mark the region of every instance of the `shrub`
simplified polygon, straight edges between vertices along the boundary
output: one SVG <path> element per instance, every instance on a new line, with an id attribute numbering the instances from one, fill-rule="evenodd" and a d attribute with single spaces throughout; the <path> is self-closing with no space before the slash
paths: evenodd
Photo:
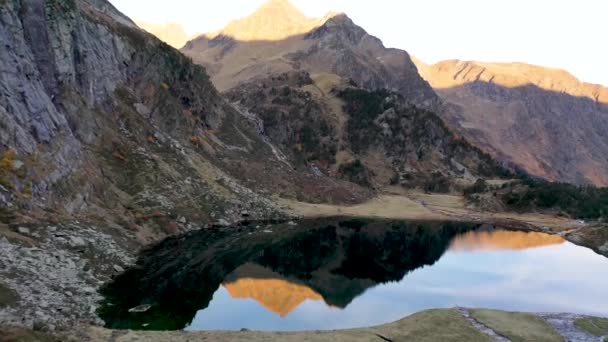
<path id="1" fill-rule="evenodd" d="M 340 176 L 344 179 L 356 184 L 363 186 L 369 186 L 370 184 L 369 174 L 365 166 L 359 159 L 352 162 L 343 164 L 339 166 L 338 172 Z"/>
<path id="2" fill-rule="evenodd" d="M 608 188 L 598 188 L 591 186 L 579 186 L 563 183 L 557 183 L 526 177 L 522 182 L 526 187 L 525 191 L 509 191 L 502 196 L 502 200 L 509 208 L 520 210 L 533 208 L 542 209 L 556 209 L 564 212 L 575 218 L 588 219 L 604 219 L 608 217 Z"/>

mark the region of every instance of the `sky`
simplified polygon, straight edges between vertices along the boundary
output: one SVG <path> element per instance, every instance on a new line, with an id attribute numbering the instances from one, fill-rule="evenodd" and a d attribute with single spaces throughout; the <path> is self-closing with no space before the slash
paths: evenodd
<path id="1" fill-rule="evenodd" d="M 602 0 L 426 0 L 375 0 L 371 1 L 337 0 L 291 0 L 293 4 L 309 17 L 320 17 L 330 11 L 344 12 L 357 24 L 371 34 L 380 38 L 386 46 L 403 49 L 425 62 L 432 63 L 447 59 L 473 60 L 491 62 L 521 62 L 565 69 L 583 81 L 608 85 L 608 1 Z M 233 20 L 254 12 L 266 0 L 174 0 L 170 1 L 152 0 L 109 0 L 120 10 L 131 18 L 156 23 L 177 22 L 190 34 L 217 31 Z"/>

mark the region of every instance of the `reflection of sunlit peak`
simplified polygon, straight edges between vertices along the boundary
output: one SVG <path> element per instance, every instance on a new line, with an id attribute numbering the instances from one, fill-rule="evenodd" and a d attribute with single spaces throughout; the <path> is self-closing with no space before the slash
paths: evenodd
<path id="1" fill-rule="evenodd" d="M 313 290 L 303 285 L 294 283 L 281 279 L 270 279 L 242 278 L 235 281 L 222 284 L 233 298 L 243 299 L 248 298 L 253 299 L 266 308 L 282 317 L 286 316 L 306 300 L 323 300 L 322 296 Z"/>
<path id="2" fill-rule="evenodd" d="M 286 316 L 300 305 L 307 300 L 324 300 L 320 294 L 303 284 L 286 280 L 278 274 L 266 268 L 256 264 L 248 263 L 241 266 L 228 276 L 223 284 L 223 286 L 233 298 L 242 299 L 252 299 L 269 310 L 283 317 Z"/>
<path id="3" fill-rule="evenodd" d="M 519 250 L 545 246 L 556 245 L 566 242 L 563 238 L 559 236 L 535 232 L 524 232 L 514 231 L 498 230 L 496 231 L 485 231 L 469 232 L 455 238 L 451 243 L 450 250 L 456 251 L 487 250 Z"/>

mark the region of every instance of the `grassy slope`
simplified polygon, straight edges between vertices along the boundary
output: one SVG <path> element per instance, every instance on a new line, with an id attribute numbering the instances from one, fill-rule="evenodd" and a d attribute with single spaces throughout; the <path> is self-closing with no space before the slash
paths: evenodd
<path id="1" fill-rule="evenodd" d="M 469 322 L 454 310 L 430 310 L 415 314 L 399 321 L 377 327 L 323 332 L 290 332 L 286 333 L 272 332 L 221 332 L 217 331 L 201 332 L 125 332 L 117 336 L 116 332 L 99 328 L 90 328 L 87 335 L 94 341 L 114 341 L 118 342 L 141 341 L 157 342 L 164 341 L 196 341 L 200 340 L 219 341 L 335 341 L 380 341 L 384 340 L 399 341 L 491 341 L 488 337 L 472 327 Z"/>
<path id="2" fill-rule="evenodd" d="M 604 318 L 596 318 L 593 317 L 589 318 L 582 318 L 575 321 L 575 326 L 580 329 L 588 332 L 596 336 L 601 336 L 608 335 L 608 319 Z"/>
<path id="3" fill-rule="evenodd" d="M 540 318 L 531 314 L 521 313 L 506 312 L 494 310 L 480 309 L 471 311 L 471 316 L 478 321 L 489 327 L 499 334 L 508 338 L 514 342 L 532 341 L 543 342 L 563 341 L 563 338 L 554 331 L 549 324 Z"/>

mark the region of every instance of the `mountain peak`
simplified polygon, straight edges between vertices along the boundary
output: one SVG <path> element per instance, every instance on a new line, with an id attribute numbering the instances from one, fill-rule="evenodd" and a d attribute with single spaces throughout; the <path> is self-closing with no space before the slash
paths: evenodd
<path id="1" fill-rule="evenodd" d="M 264 4 L 256 10 L 252 16 L 255 17 L 260 16 L 266 18 L 273 17 L 277 18 L 278 17 L 287 18 L 293 20 L 307 20 L 307 17 L 303 13 L 287 0 L 269 0 Z"/>
<path id="2" fill-rule="evenodd" d="M 236 20 L 230 23 L 222 30 L 213 34 L 205 36 L 211 38 L 222 35 L 241 41 L 274 41 L 281 40 L 306 33 L 323 24 L 323 20 L 307 17 L 287 0 L 269 0 L 249 16 Z"/>

